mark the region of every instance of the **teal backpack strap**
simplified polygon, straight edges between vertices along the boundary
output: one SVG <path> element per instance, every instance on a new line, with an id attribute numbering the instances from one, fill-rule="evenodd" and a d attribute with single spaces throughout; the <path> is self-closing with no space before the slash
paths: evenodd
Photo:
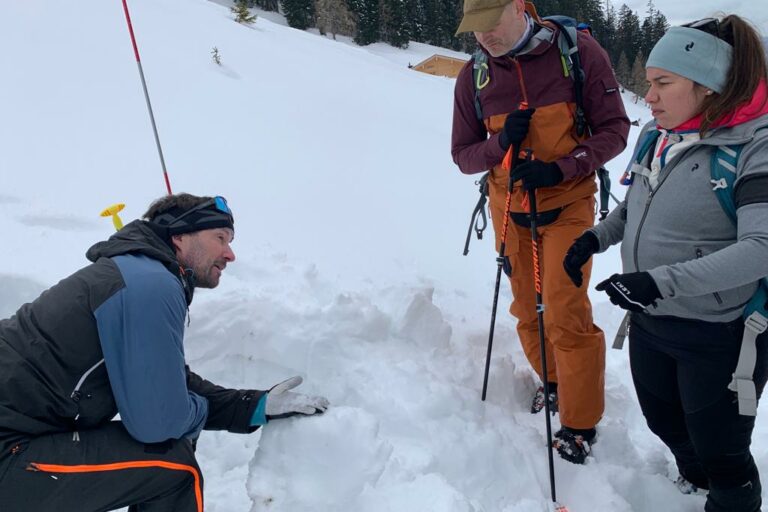
<path id="1" fill-rule="evenodd" d="M 739 414 L 747 416 L 756 416 L 757 398 L 753 377 L 757 359 L 756 342 L 757 337 L 768 329 L 768 278 L 762 278 L 756 292 L 747 304 L 744 311 L 745 327 L 737 365 L 728 388 L 737 393 Z M 736 208 L 733 195 L 733 186 L 736 176 L 736 166 L 744 145 L 732 145 L 728 146 L 718 146 L 712 155 L 711 166 L 711 184 L 722 208 L 735 225 L 737 221 Z"/>
<path id="2" fill-rule="evenodd" d="M 489 84 L 490 78 L 488 62 L 488 56 L 481 50 L 477 50 L 473 55 L 473 81 L 475 93 L 475 107 L 477 119 L 482 122 L 484 118 L 479 95 L 481 90 Z"/>
<path id="3" fill-rule="evenodd" d="M 736 175 L 736 167 L 743 145 L 734 145 L 730 146 L 718 146 L 712 154 L 710 166 L 711 174 L 711 183 L 714 191 L 722 208 L 734 224 L 736 223 L 736 209 L 733 197 L 733 185 Z"/>

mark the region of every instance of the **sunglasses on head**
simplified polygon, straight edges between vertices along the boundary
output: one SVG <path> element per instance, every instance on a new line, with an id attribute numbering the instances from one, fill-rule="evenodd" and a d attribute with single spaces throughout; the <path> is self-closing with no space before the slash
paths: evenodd
<path id="1" fill-rule="evenodd" d="M 217 196 L 209 200 L 204 202 L 188 210 L 172 220 L 168 225 L 172 225 L 190 214 L 203 210 L 213 209 L 228 215 L 232 217 L 233 215 L 231 210 L 228 206 L 226 199 L 222 196 Z"/>
<path id="2" fill-rule="evenodd" d="M 702 31 L 714 36 L 722 39 L 721 29 L 720 24 L 720 19 L 711 17 L 709 18 L 705 18 L 691 22 L 687 24 L 681 26 L 689 28 L 694 28 Z"/>

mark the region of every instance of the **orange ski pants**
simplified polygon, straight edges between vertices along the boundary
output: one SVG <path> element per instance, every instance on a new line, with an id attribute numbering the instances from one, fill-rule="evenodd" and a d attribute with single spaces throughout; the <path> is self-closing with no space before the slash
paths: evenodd
<path id="1" fill-rule="evenodd" d="M 583 266 L 584 282 L 579 289 L 571 282 L 563 267 L 563 260 L 568 249 L 576 238 L 594 224 L 595 199 L 588 197 L 565 206 L 557 219 L 552 223 L 538 228 L 540 269 L 542 282 L 543 313 L 548 377 L 548 381 L 558 383 L 559 414 L 562 425 L 578 429 L 592 428 L 599 422 L 604 410 L 605 341 L 603 332 L 593 322 L 591 305 L 587 292 L 591 270 L 592 260 Z M 529 228 L 518 226 L 510 219 L 512 230 L 518 240 L 516 253 L 509 255 L 511 267 L 511 283 L 513 298 L 510 313 L 518 319 L 517 330 L 524 351 L 531 365 L 543 380 L 534 281 L 531 232 Z"/>

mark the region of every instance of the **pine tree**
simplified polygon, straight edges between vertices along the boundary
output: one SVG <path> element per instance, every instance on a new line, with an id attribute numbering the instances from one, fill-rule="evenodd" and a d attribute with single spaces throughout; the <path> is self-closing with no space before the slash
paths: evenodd
<path id="1" fill-rule="evenodd" d="M 257 16 L 250 13 L 246 0 L 237 0 L 234 5 L 230 10 L 235 16 L 235 20 L 236 22 L 248 25 L 253 23 L 257 20 Z"/>
<path id="2" fill-rule="evenodd" d="M 314 16 L 314 5 L 312 0 L 281 0 L 283 12 L 290 27 L 302 30 L 309 28 L 312 24 Z"/>
<path id="3" fill-rule="evenodd" d="M 278 0 L 247 0 L 250 7 L 256 6 L 266 11 L 276 12 L 279 11 L 279 4 Z"/>
<path id="4" fill-rule="evenodd" d="M 631 79 L 631 72 L 626 54 L 622 51 L 618 59 L 618 62 L 615 69 L 615 74 L 618 81 L 622 86 L 623 88 L 631 90 L 632 86 Z"/>
<path id="5" fill-rule="evenodd" d="M 409 25 L 410 36 L 413 41 L 423 41 L 423 36 L 425 24 L 425 19 L 424 6 L 422 0 L 403 0 L 405 9 L 405 15 Z"/>
<path id="6" fill-rule="evenodd" d="M 661 11 L 656 11 L 652 24 L 652 37 L 648 51 L 646 54 L 647 55 L 653 47 L 663 36 L 669 28 L 670 26 L 665 15 L 660 12 Z"/>
<path id="7" fill-rule="evenodd" d="M 608 53 L 611 61 L 615 66 L 618 62 L 620 52 L 617 52 L 617 33 L 617 17 L 615 9 L 609 0 L 606 0 L 605 17 L 605 26 L 604 33 L 600 34 L 596 34 L 598 41 Z"/>
<path id="8" fill-rule="evenodd" d="M 354 39 L 357 44 L 362 45 L 367 45 L 379 41 L 379 9 L 378 0 L 348 0 L 350 9 L 357 18 L 357 32 Z"/>
<path id="9" fill-rule="evenodd" d="M 410 29 L 407 18 L 406 11 L 406 6 L 403 0 L 381 0 L 380 9 L 380 33 L 382 40 L 397 48 L 407 48 L 410 38 Z"/>
<path id="10" fill-rule="evenodd" d="M 617 45 L 619 50 L 625 54 L 628 62 L 633 62 L 640 48 L 642 41 L 639 18 L 630 8 L 623 4 L 619 10 L 618 16 L 617 37 Z"/>
<path id="11" fill-rule="evenodd" d="M 214 46 L 211 51 L 212 59 L 214 63 L 220 66 L 221 64 L 221 57 L 218 48 Z"/>
<path id="12" fill-rule="evenodd" d="M 603 15 L 602 9 L 601 0 L 583 0 L 577 3 L 576 15 L 575 16 L 576 20 L 587 23 L 591 26 L 594 38 L 598 39 L 605 33 L 606 27 L 606 21 Z"/>

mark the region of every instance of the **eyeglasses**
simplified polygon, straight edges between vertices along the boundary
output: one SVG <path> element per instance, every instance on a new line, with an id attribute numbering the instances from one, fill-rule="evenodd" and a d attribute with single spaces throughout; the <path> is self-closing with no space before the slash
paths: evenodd
<path id="1" fill-rule="evenodd" d="M 212 199 L 204 202 L 190 209 L 168 222 L 168 225 L 173 225 L 185 217 L 195 212 L 212 208 L 218 211 L 233 217 L 233 214 L 227 203 L 226 199 L 222 196 L 217 196 Z"/>

